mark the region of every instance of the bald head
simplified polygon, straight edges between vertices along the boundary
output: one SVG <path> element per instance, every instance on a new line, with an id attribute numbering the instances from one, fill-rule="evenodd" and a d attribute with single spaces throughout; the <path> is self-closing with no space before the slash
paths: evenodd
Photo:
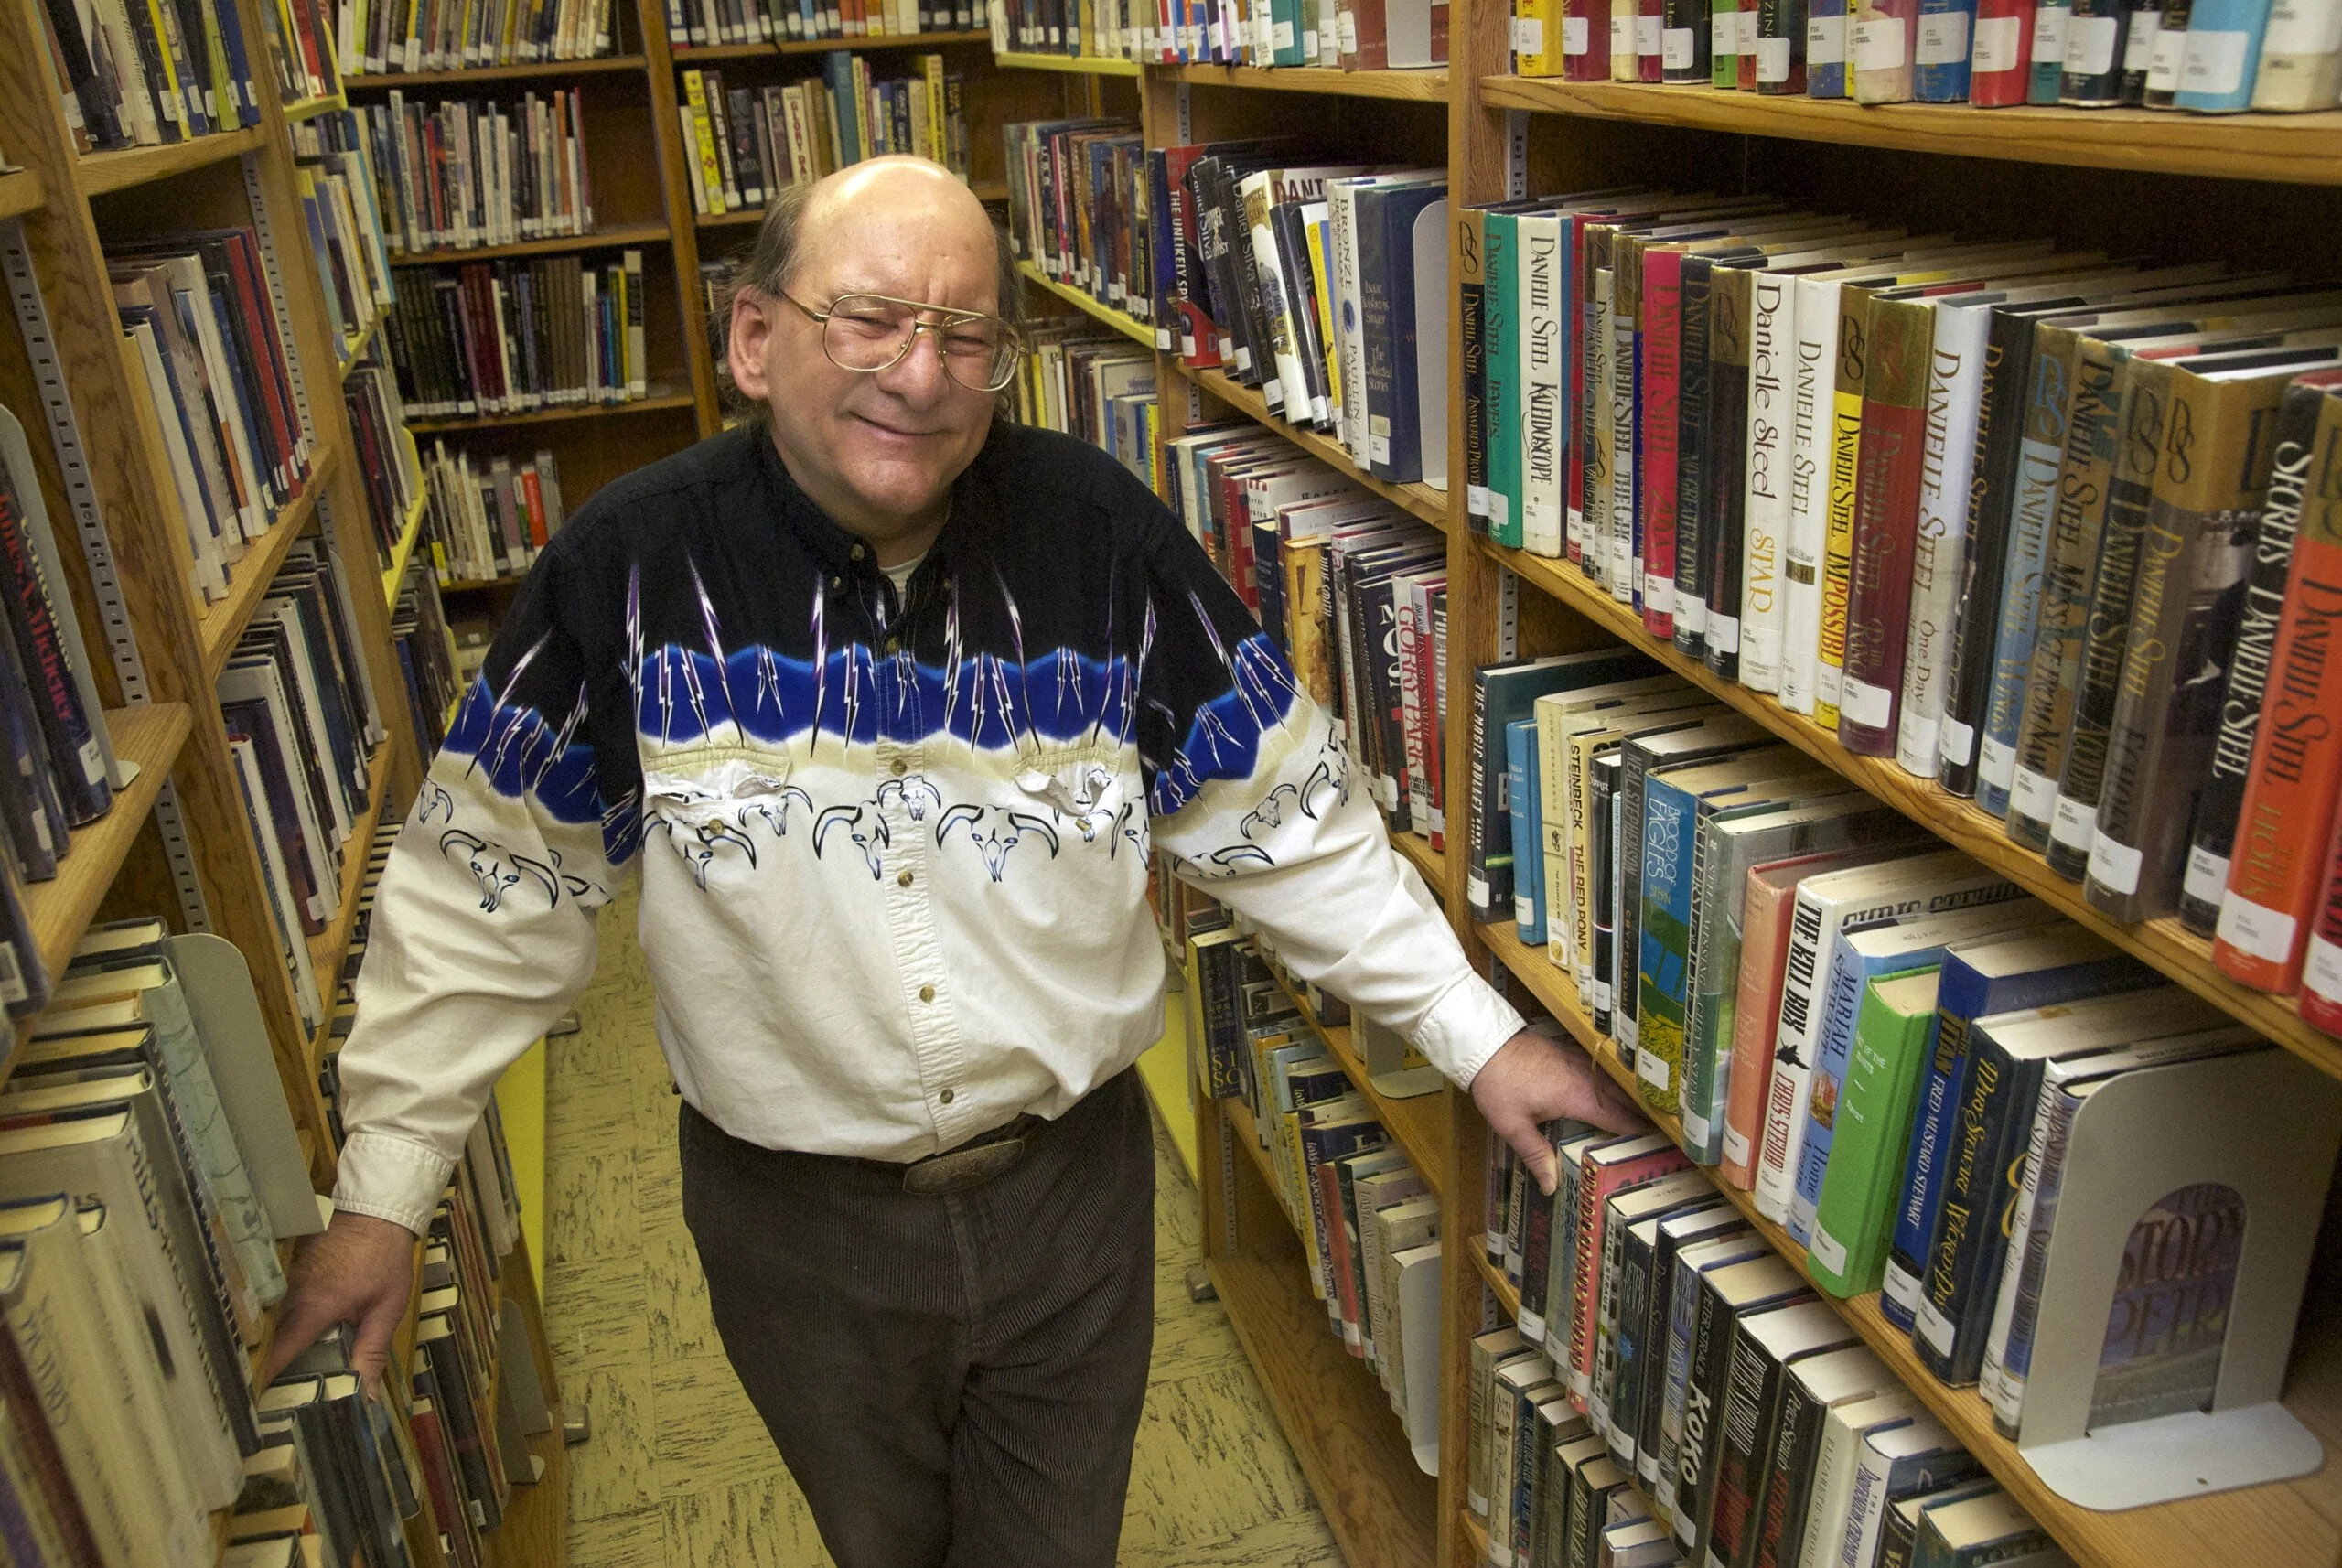
<path id="1" fill-rule="evenodd" d="M 828 231 L 841 227 L 851 234 L 879 224 L 905 227 L 946 247 L 990 255 L 994 244 L 992 220 L 968 187 L 943 166 L 929 159 L 908 155 L 893 155 L 864 161 L 834 172 L 811 186 L 799 221 L 801 249 L 822 245 Z"/>

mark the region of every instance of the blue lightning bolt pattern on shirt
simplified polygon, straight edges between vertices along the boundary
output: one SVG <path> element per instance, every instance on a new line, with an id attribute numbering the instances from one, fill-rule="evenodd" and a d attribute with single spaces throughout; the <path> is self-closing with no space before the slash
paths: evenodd
<path id="1" fill-rule="evenodd" d="M 336 1201 L 420 1230 L 490 1085 L 586 985 L 596 965 L 596 912 L 635 876 L 660 1042 L 682 1094 L 729 1133 L 769 1147 L 909 1161 L 1029 1112 L 1054 1117 L 1133 1061 L 1159 1036 L 1164 961 L 1144 894 L 1150 850 L 1258 926 L 1294 968 L 1403 1034 L 1461 1082 L 1519 1027 L 1518 1015 L 1475 975 L 1415 875 L 1398 859 L 1327 721 L 1179 521 L 1112 457 L 1068 436 L 1002 424 L 952 488 L 950 520 L 900 595 L 868 552 L 798 489 L 762 426 L 738 427 L 607 486 L 563 529 L 524 584 L 400 835 L 376 900 L 355 1026 L 339 1062 L 349 1128 Z"/>

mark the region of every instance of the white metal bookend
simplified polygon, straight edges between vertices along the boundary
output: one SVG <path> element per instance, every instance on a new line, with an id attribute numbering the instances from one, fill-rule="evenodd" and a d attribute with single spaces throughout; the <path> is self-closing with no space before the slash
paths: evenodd
<path id="1" fill-rule="evenodd" d="M 2102 1085 L 2076 1112 L 2057 1202 L 2023 1405 L 2019 1450 L 2044 1482 L 2066 1500 L 2103 1511 L 2129 1509 L 2309 1474 L 2324 1462 L 2319 1441 L 2278 1402 L 2327 1183 L 2342 1134 L 2342 1084 L 2274 1049 L 2123 1075 Z M 2147 1207 L 2184 1187 L 2221 1183 L 2241 1196 L 2246 1217 L 2210 1408 L 2089 1428 L 2103 1346 L 2132 1231 Z"/>

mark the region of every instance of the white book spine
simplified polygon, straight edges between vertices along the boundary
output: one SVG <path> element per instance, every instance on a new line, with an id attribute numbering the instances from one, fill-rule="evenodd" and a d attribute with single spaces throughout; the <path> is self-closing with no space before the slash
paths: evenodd
<path id="1" fill-rule="evenodd" d="M 1791 444 L 1796 341 L 1796 284 L 1792 279 L 1758 271 L 1752 278 L 1741 619 L 1738 677 L 1743 684 L 1758 693 L 1778 693 L 1783 683 L 1787 609 L 1784 547 L 1789 529 Z"/>
<path id="2" fill-rule="evenodd" d="M 1940 728 L 1953 625 L 1961 601 L 1968 507 L 1983 380 L 1983 364 L 1990 315 L 1984 308 L 1940 309 L 1937 310 L 1926 407 L 1919 500 L 1903 696 L 1898 723 L 1896 761 L 1906 772 L 1932 780 L 1940 764 Z"/>
<path id="3" fill-rule="evenodd" d="M 1772 1073 L 1768 1085 L 1754 1197 L 1759 1213 L 1783 1225 L 1788 1223 L 1803 1132 L 1815 1033 L 1813 1013 L 1821 989 L 1820 967 L 1842 919 L 1842 906 L 1828 906 L 1801 887 L 1795 904 Z"/>
<path id="4" fill-rule="evenodd" d="M 1341 424 L 1342 442 L 1356 465 L 1365 468 L 1369 462 L 1369 432 L 1366 392 L 1366 351 L 1360 323 L 1362 306 L 1356 214 L 1356 191 L 1360 188 L 1348 180 L 1330 182 L 1327 191 L 1332 236 L 1336 246 L 1336 312 L 1342 355 L 1341 371 L 1344 410 Z"/>
<path id="5" fill-rule="evenodd" d="M 1520 362 L 1521 408 L 1521 518 L 1523 547 L 1532 553 L 1559 558 L 1563 553 L 1563 467 L 1566 443 L 1560 426 L 1563 381 L 1562 355 L 1566 338 L 1561 329 L 1560 220 L 1552 214 L 1530 214 L 1517 220 L 1518 319 L 1522 330 Z"/>
<path id="6" fill-rule="evenodd" d="M 1837 284 L 1800 278 L 1797 283 L 1792 340 L 1795 345 L 1789 399 L 1789 506 L 1782 553 L 1784 612 L 1779 695 L 1784 707 L 1799 714 L 1813 713 L 1817 688 L 1822 561 L 1826 544 L 1831 416 L 1838 334 Z"/>

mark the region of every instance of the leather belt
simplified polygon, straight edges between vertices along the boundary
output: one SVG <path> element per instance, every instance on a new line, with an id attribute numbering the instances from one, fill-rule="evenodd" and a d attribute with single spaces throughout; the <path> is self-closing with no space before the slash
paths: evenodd
<path id="1" fill-rule="evenodd" d="M 940 1196 L 963 1191 L 997 1178 L 1016 1165 L 1025 1155 L 1030 1137 L 1046 1120 L 1027 1112 L 1006 1124 L 978 1135 L 952 1149 L 904 1165 L 871 1162 L 901 1174 L 904 1191 L 921 1196 Z"/>

